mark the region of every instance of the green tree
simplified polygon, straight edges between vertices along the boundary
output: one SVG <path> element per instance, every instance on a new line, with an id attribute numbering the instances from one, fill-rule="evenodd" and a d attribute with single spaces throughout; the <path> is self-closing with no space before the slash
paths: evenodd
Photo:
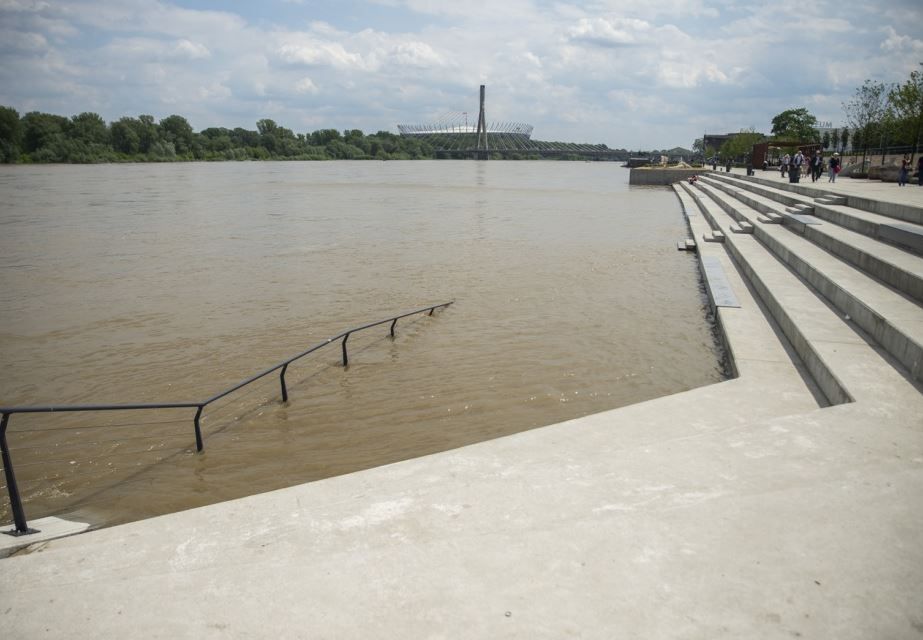
<path id="1" fill-rule="evenodd" d="M 311 135 L 311 144 L 317 146 L 326 146 L 329 142 L 340 139 L 340 132 L 334 128 L 314 131 Z"/>
<path id="2" fill-rule="evenodd" d="M 242 148 L 255 147 L 260 145 L 260 133 L 257 131 L 246 130 L 242 128 L 238 127 L 231 131 L 230 135 L 234 148 Z"/>
<path id="3" fill-rule="evenodd" d="M 692 145 L 692 150 L 697 153 L 701 154 L 704 153 L 704 138 L 697 138 Z"/>
<path id="4" fill-rule="evenodd" d="M 50 149 L 53 145 L 63 143 L 69 123 L 67 118 L 55 115 L 37 112 L 31 112 L 22 117 L 23 135 L 23 147 L 25 152 L 31 154 L 43 148 Z"/>
<path id="5" fill-rule="evenodd" d="M 859 129 L 855 131 L 852 137 L 853 138 L 852 143 L 854 149 L 862 149 L 867 147 L 865 136 L 865 130 Z"/>
<path id="6" fill-rule="evenodd" d="M 0 162 L 7 163 L 17 162 L 20 154 L 23 135 L 23 129 L 18 112 L 13 108 L 4 106 L 0 106 Z"/>
<path id="7" fill-rule="evenodd" d="M 831 140 L 830 132 L 824 131 L 821 141 L 822 146 L 825 150 L 829 148 L 830 144 L 830 138 Z"/>
<path id="8" fill-rule="evenodd" d="M 921 135 L 923 131 L 923 73 L 919 70 L 914 70 L 907 81 L 903 84 L 892 87 L 888 94 L 888 104 L 887 108 L 892 124 L 892 130 L 899 142 L 913 145 L 913 155 L 917 153 Z"/>
<path id="9" fill-rule="evenodd" d="M 721 158 L 725 160 L 742 161 L 752 154 L 752 146 L 766 139 L 763 135 L 756 132 L 752 129 L 746 130 L 742 130 L 738 133 L 723 143 L 719 151 Z"/>
<path id="10" fill-rule="evenodd" d="M 881 82 L 866 80 L 861 87 L 857 88 L 853 98 L 842 105 L 846 114 L 848 124 L 852 127 L 854 140 L 854 147 L 859 146 L 863 149 L 863 163 L 862 167 L 864 172 L 869 142 L 874 136 L 874 129 L 879 126 L 885 113 L 887 93 L 885 85 Z M 857 142 L 861 134 L 861 145 Z"/>
<path id="11" fill-rule="evenodd" d="M 119 121 L 112 123 L 110 129 L 111 143 L 114 150 L 127 155 L 132 155 L 137 154 L 140 150 L 140 140 L 138 132 L 140 123 L 133 118 L 123 117 Z"/>
<path id="12" fill-rule="evenodd" d="M 817 118 L 809 113 L 807 109 L 803 108 L 789 109 L 775 116 L 772 120 L 772 135 L 781 140 L 802 141 L 809 141 L 814 142 L 818 140 L 817 125 Z"/>
<path id="13" fill-rule="evenodd" d="M 850 137 L 850 131 L 848 127 L 844 127 L 840 133 L 840 137 L 841 151 L 845 151 L 849 143 Z"/>
<path id="14" fill-rule="evenodd" d="M 187 153 L 191 150 L 193 141 L 193 130 L 191 126 L 184 117 L 177 115 L 170 115 L 159 122 L 160 137 L 166 142 L 172 143 L 176 154 L 182 155 Z"/>
<path id="15" fill-rule="evenodd" d="M 68 133 L 69 138 L 80 141 L 87 144 L 106 145 L 110 145 L 110 130 L 103 118 L 95 113 L 85 112 L 72 117 Z"/>
<path id="16" fill-rule="evenodd" d="M 160 140 L 159 131 L 152 115 L 143 114 L 138 116 L 137 121 L 137 131 L 139 139 L 140 153 L 149 153 L 153 145 Z"/>

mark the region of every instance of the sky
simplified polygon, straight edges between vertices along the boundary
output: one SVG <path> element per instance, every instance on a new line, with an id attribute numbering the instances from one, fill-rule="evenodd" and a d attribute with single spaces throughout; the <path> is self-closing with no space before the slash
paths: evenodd
<path id="1" fill-rule="evenodd" d="M 727 133 L 751 128 L 768 134 L 772 117 L 786 109 L 802 107 L 839 128 L 845 121 L 842 105 L 866 79 L 903 83 L 923 60 L 923 2 L 912 0 L 877 2 L 810 0 L 598 0 L 582 2 L 535 0 L 0 0 L 0 105 L 67 116 L 94 111 L 110 122 L 127 115 L 184 116 L 196 131 L 212 126 L 256 128 L 256 121 L 267 117 L 299 134 L 325 128 L 397 131 L 397 124 L 431 124 L 447 114 L 464 112 L 477 121 L 479 84 L 487 85 L 487 120 L 531 123 L 534 139 L 605 144 L 613 148 L 642 149 L 688 147 L 704 133 Z"/>

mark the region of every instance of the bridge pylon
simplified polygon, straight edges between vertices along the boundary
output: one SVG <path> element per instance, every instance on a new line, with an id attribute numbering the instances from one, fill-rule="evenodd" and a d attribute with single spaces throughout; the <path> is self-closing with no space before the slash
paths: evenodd
<path id="1" fill-rule="evenodd" d="M 489 155 L 488 140 L 485 109 L 485 85 L 480 85 L 480 104 L 477 128 L 477 144 L 476 159 L 489 160 Z"/>

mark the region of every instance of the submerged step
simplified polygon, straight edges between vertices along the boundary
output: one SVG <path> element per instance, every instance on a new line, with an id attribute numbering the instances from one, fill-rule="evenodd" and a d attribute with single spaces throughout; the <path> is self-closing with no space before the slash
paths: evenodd
<path id="1" fill-rule="evenodd" d="M 684 240 L 677 243 L 677 249 L 681 251 L 696 251 L 697 247 L 695 240 L 690 238 Z"/>

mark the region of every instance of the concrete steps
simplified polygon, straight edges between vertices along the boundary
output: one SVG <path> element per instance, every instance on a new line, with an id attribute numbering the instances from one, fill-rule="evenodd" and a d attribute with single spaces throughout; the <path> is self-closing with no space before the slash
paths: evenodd
<path id="1" fill-rule="evenodd" d="M 811 209 L 811 213 L 819 218 L 875 239 L 890 243 L 923 256 L 923 224 L 917 224 L 907 219 L 898 219 L 852 206 L 847 205 L 848 197 L 840 195 L 821 195 L 812 199 L 808 196 L 798 195 L 775 186 L 767 186 L 747 180 L 743 177 L 732 174 L 713 174 L 708 177 L 723 183 L 736 186 L 788 206 L 791 213 L 798 213 L 791 208 Z M 907 216 L 911 219 L 915 219 L 919 216 Z"/>
<path id="2" fill-rule="evenodd" d="M 815 183 L 795 184 L 773 180 L 758 176 L 745 176 L 737 174 L 722 174 L 711 172 L 709 176 L 718 179 L 724 179 L 745 183 L 754 188 L 758 186 L 767 187 L 793 195 L 804 196 L 811 199 L 820 198 L 834 198 L 838 202 L 854 209 L 876 214 L 896 221 L 907 222 L 918 225 L 923 225 L 923 204 L 895 202 L 860 196 L 853 193 L 846 194 L 835 192 L 836 187 L 825 188 L 822 183 Z M 841 202 L 844 197 L 845 203 Z"/>
<path id="3" fill-rule="evenodd" d="M 756 380 L 771 378 L 775 392 L 785 396 L 785 403 L 778 408 L 789 411 L 807 410 L 828 404 L 800 359 L 791 357 L 792 347 L 779 334 L 770 314 L 766 313 L 721 243 L 699 244 L 697 259 L 700 265 L 709 298 L 709 307 L 716 320 L 729 360 L 733 376 Z M 674 189 L 686 215 L 691 235 L 700 236 L 711 232 L 710 223 L 702 215 L 686 184 L 675 184 Z M 720 277 L 715 279 L 716 271 Z"/>
<path id="4" fill-rule="evenodd" d="M 756 220 L 772 217 L 827 251 L 919 302 L 923 302 L 923 257 L 850 228 L 846 228 L 833 224 L 825 224 L 824 210 L 843 208 L 836 205 L 825 206 L 815 205 L 812 214 L 807 214 L 807 206 L 802 203 L 782 211 L 777 208 L 782 205 L 766 197 L 749 191 L 745 182 L 703 178 L 703 183 L 721 190 L 739 202 L 760 211 L 763 215 Z M 734 200 L 723 201 L 725 209 L 735 209 Z M 923 243 L 923 227 L 920 227 L 920 238 Z M 866 216 L 881 217 L 874 214 L 862 213 Z M 850 219 L 859 219 L 850 214 Z M 908 223 L 897 223 L 912 226 Z"/>
<path id="5" fill-rule="evenodd" d="M 755 235 L 728 234 L 729 251 L 739 263 L 775 318 L 832 403 L 844 402 L 870 381 L 847 373 L 853 366 L 843 361 L 836 370 L 830 366 L 833 356 L 815 343 L 809 336 L 814 326 L 823 325 L 825 334 L 818 338 L 823 346 L 835 334 L 835 341 L 855 341 L 857 327 L 868 334 L 870 353 L 880 349 L 899 362 L 905 374 L 917 381 L 923 380 L 923 308 L 912 300 L 836 257 L 807 238 L 784 226 L 754 225 Z M 718 189 L 712 180 L 701 180 L 692 192 L 706 218 L 718 229 L 729 227 L 740 217 L 755 221 L 760 217 L 760 212 L 744 202 L 761 203 L 757 195 L 741 193 L 737 188 Z M 780 269 L 802 284 L 798 287 L 780 273 Z M 816 304 L 805 300 L 805 291 L 815 298 Z M 877 359 L 866 353 L 867 366 Z M 829 319 L 832 314 L 842 326 L 838 326 Z M 840 382 L 844 375 L 850 382 Z M 729 191 L 740 195 L 734 198 Z"/>

